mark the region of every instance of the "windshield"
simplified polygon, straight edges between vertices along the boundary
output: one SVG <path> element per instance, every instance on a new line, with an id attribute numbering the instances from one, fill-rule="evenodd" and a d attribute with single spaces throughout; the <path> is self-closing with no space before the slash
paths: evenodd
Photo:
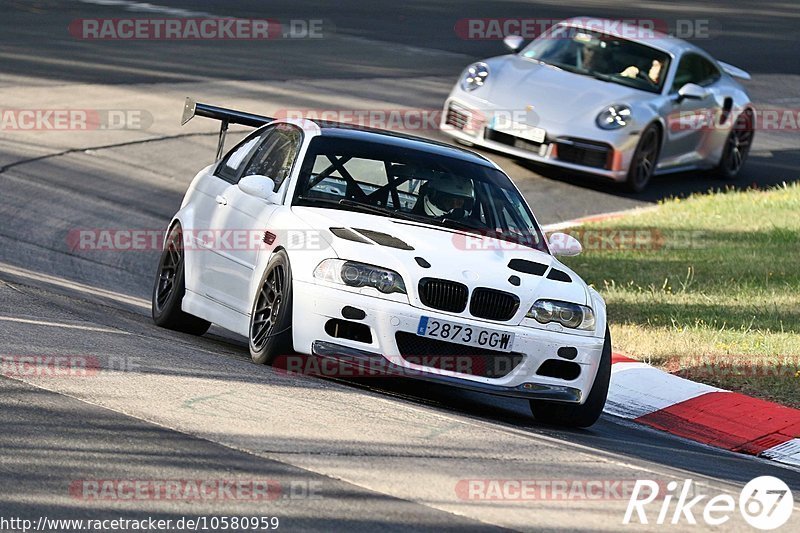
<path id="1" fill-rule="evenodd" d="M 522 57 L 539 61 L 576 73 L 594 77 L 607 81 L 655 93 L 660 93 L 669 67 L 669 54 L 645 45 L 594 31 L 561 25 L 555 28 L 530 44 L 520 52 Z"/>
<path id="2" fill-rule="evenodd" d="M 429 152 L 362 140 L 318 136 L 312 140 L 303 162 L 292 205 L 328 208 L 367 213 L 474 233 L 513 242 L 542 251 L 547 250 L 541 233 L 527 205 L 504 173 L 489 167 Z"/>

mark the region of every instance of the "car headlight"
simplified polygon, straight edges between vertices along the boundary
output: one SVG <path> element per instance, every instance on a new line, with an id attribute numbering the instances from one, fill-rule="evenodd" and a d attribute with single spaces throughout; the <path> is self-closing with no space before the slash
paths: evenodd
<path id="1" fill-rule="evenodd" d="M 596 119 L 597 126 L 605 130 L 613 130 L 625 127 L 631 121 L 631 110 L 629 106 L 619 104 L 609 106 L 599 113 Z"/>
<path id="2" fill-rule="evenodd" d="M 387 269 L 362 263 L 337 259 L 325 259 L 314 269 L 314 277 L 328 282 L 346 285 L 354 288 L 365 287 L 372 287 L 385 294 L 398 293 L 406 294 L 406 289 L 402 277 L 397 272 Z"/>
<path id="3" fill-rule="evenodd" d="M 595 316 L 592 309 L 589 307 L 577 304 L 552 300 L 537 300 L 526 315 L 528 318 L 532 318 L 543 324 L 552 322 L 556 322 L 567 328 L 591 331 L 595 329 Z"/>
<path id="4" fill-rule="evenodd" d="M 469 66 L 463 76 L 461 83 L 461 88 L 466 91 L 472 91 L 484 85 L 489 75 L 489 66 L 485 63 L 476 63 Z"/>

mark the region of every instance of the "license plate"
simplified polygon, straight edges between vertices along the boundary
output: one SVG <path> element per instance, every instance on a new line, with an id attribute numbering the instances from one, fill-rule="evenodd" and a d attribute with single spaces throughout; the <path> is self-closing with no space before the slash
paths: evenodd
<path id="1" fill-rule="evenodd" d="M 499 117 L 494 122 L 492 129 L 539 144 L 544 143 L 546 136 L 546 129 L 531 126 L 513 121 L 504 117 Z"/>
<path id="2" fill-rule="evenodd" d="M 511 352 L 515 334 L 494 329 L 472 326 L 467 326 L 458 323 L 422 316 L 418 325 L 417 335 L 430 338 L 472 346 L 494 351 Z"/>

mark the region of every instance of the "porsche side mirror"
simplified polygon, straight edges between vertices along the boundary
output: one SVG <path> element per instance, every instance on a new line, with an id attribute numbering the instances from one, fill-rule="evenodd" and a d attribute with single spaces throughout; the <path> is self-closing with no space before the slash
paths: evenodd
<path id="1" fill-rule="evenodd" d="M 691 83 L 687 83 L 680 88 L 678 92 L 679 100 L 688 99 L 697 100 L 701 100 L 708 96 L 709 93 L 708 90 L 698 85 Z"/>
<path id="2" fill-rule="evenodd" d="M 570 235 L 563 233 L 557 232 L 550 235 L 548 242 L 551 253 L 555 256 L 578 256 L 582 251 L 582 246 L 576 238 Z"/>
<path id="3" fill-rule="evenodd" d="M 279 193 L 274 192 L 275 184 L 274 179 L 261 175 L 249 175 L 243 177 L 238 183 L 238 187 L 246 194 L 262 199 L 270 203 L 277 204 L 281 201 Z"/>
<path id="4" fill-rule="evenodd" d="M 524 42 L 524 37 L 517 35 L 507 35 L 503 40 L 503 42 L 507 48 L 508 48 L 513 52 L 517 52 L 522 46 Z"/>

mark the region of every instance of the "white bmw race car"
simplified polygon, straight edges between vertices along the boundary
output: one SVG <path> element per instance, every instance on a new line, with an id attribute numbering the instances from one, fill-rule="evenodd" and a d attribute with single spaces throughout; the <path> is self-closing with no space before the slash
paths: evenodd
<path id="1" fill-rule="evenodd" d="M 605 404 L 611 369 L 611 346 L 603 298 L 554 256 L 580 253 L 580 244 L 570 236 L 554 233 L 547 242 L 532 212 L 511 179 L 494 163 L 470 151 L 416 137 L 308 120 L 277 120 L 186 100 L 184 123 L 197 114 L 222 121 L 217 162 L 198 172 L 168 229 L 153 291 L 152 315 L 158 326 L 203 335 L 212 323 L 249 338 L 251 357 L 258 364 L 299 354 L 317 360 L 334 360 L 358 367 L 384 368 L 388 375 L 405 376 L 498 395 L 529 399 L 534 416 L 544 422 L 585 427 L 596 422 Z M 222 157 L 225 132 L 229 124 L 244 124 L 258 128 Z"/>

